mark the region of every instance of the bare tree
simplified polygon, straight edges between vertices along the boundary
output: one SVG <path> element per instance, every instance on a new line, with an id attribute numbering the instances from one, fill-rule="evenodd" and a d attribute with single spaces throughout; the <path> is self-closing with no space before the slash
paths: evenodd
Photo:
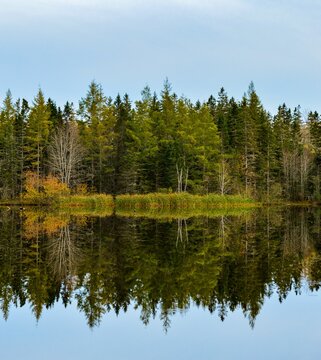
<path id="1" fill-rule="evenodd" d="M 177 192 L 186 192 L 187 188 L 188 180 L 188 172 L 189 170 L 187 166 L 186 168 L 185 162 L 185 158 L 182 166 L 179 166 L 177 161 L 176 165 L 177 179 Z"/>
<path id="2" fill-rule="evenodd" d="M 48 260 L 55 278 L 60 280 L 71 279 L 75 276 L 76 272 L 77 265 L 81 257 L 81 250 L 77 246 L 75 242 L 71 233 L 69 223 L 60 228 L 59 233 L 49 237 L 48 255 L 49 255 Z"/>
<path id="3" fill-rule="evenodd" d="M 177 233 L 176 246 L 177 246 L 179 242 L 184 244 L 188 242 L 189 237 L 188 236 L 188 230 L 187 223 L 186 219 L 182 219 L 178 218 L 177 221 L 178 228 L 177 229 Z M 183 232 L 184 229 L 185 235 Z"/>
<path id="4" fill-rule="evenodd" d="M 80 141 L 78 127 L 76 122 L 70 121 L 56 131 L 52 138 L 49 148 L 49 165 L 52 172 L 62 182 L 68 185 L 68 187 L 72 186 L 76 181 L 78 177 L 77 173 L 84 156 L 84 149 Z"/>
<path id="5" fill-rule="evenodd" d="M 228 163 L 226 158 L 222 157 L 221 162 L 219 168 L 218 180 L 219 190 L 221 195 L 225 195 L 229 190 L 229 187 L 231 180 L 229 173 Z"/>

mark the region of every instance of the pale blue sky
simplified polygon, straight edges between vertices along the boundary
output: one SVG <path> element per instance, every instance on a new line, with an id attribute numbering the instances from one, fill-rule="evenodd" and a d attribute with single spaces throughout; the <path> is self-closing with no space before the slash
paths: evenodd
<path id="1" fill-rule="evenodd" d="M 89 83 L 93 78 L 102 84 L 106 94 L 114 97 L 118 93 L 128 92 L 132 100 L 138 99 L 142 88 L 148 83 L 153 90 L 159 91 L 166 76 L 170 80 L 175 91 L 193 99 L 206 99 L 211 93 L 216 94 L 221 86 L 225 87 L 229 95 L 240 98 L 252 79 L 264 104 L 273 112 L 280 103 L 285 102 L 292 107 L 301 104 L 303 110 L 314 109 L 321 111 L 321 21 L 321 1 L 311 0 L 148 0 L 0 0 L 0 94 L 1 98 L 9 87 L 15 97 L 24 97 L 31 100 L 40 85 L 46 94 L 61 104 L 67 100 L 77 102 L 86 92 Z"/>

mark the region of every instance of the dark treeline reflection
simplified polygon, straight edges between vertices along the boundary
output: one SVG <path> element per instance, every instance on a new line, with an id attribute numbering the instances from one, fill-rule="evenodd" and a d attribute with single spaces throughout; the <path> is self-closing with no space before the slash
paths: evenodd
<path id="1" fill-rule="evenodd" d="M 321 279 L 320 210 L 291 208 L 280 210 L 262 209 L 240 216 L 223 216 L 165 220 L 117 217 L 85 217 L 62 214 L 22 213 L 3 210 L 0 214 L 0 305 L 5 320 L 9 315 L 9 310 L 14 311 L 14 307 L 30 306 L 35 317 L 39 320 L 44 309 L 52 307 L 57 302 L 61 302 L 67 307 L 73 301 L 84 315 L 90 327 L 98 325 L 104 314 L 111 311 L 117 314 L 122 310 L 126 311 L 131 304 L 140 312 L 142 321 L 146 324 L 155 316 L 162 318 L 165 330 L 169 327 L 172 315 L 179 311 L 186 311 L 192 303 L 216 313 L 223 321 L 230 311 L 241 308 L 252 326 L 263 305 L 265 298 L 276 292 L 282 302 L 292 289 L 299 293 L 302 286 L 306 284 L 312 290 L 318 290 Z"/>

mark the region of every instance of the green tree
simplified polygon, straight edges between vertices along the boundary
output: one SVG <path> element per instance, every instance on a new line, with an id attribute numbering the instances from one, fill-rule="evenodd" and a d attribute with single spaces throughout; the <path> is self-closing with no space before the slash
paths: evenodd
<path id="1" fill-rule="evenodd" d="M 127 132 L 126 155 L 127 171 L 126 178 L 129 179 L 127 190 L 129 192 L 152 192 L 155 188 L 153 173 L 156 156 L 158 149 L 156 136 L 153 130 L 153 120 L 151 116 L 152 96 L 150 92 L 150 88 L 147 85 L 142 92 L 142 99 L 136 102 L 135 110 L 129 120 L 126 131 Z"/>
<path id="2" fill-rule="evenodd" d="M 9 89 L 4 100 L 0 116 L 0 193 L 2 198 L 11 198 L 15 197 L 16 193 L 18 162 L 16 151 L 16 138 L 15 129 L 16 113 L 10 90 Z"/>
<path id="3" fill-rule="evenodd" d="M 35 98 L 29 114 L 28 121 L 26 128 L 26 136 L 25 149 L 27 164 L 28 169 L 36 172 L 39 183 L 40 175 L 44 173 L 45 165 L 43 161 L 46 155 L 45 153 L 49 140 L 50 126 L 51 128 L 50 119 L 50 111 L 45 101 L 43 93 L 40 88 L 37 95 Z"/>
<path id="4" fill-rule="evenodd" d="M 192 123 L 195 133 L 195 139 L 196 141 L 194 149 L 201 177 L 200 178 L 203 189 L 206 193 L 214 191 L 217 187 L 217 177 L 219 158 L 220 139 L 218 134 L 217 127 L 213 121 L 208 106 L 204 104 L 199 108 L 194 108 L 192 113 L 193 119 Z"/>
<path id="5" fill-rule="evenodd" d="M 307 123 L 308 129 L 310 136 L 311 143 L 313 147 L 313 150 L 315 154 L 314 161 L 314 165 L 310 175 L 311 192 L 312 198 L 316 200 L 320 200 L 321 196 L 320 188 L 321 178 L 321 124 L 319 114 L 316 112 L 311 112 L 308 114 Z"/>
<path id="6" fill-rule="evenodd" d="M 115 194 L 127 192 L 132 192 L 135 187 L 136 181 L 136 176 L 135 165 L 131 157 L 130 150 L 128 147 L 130 141 L 129 136 L 128 129 L 132 120 L 133 114 L 129 97 L 126 93 L 122 100 L 119 93 L 114 102 L 116 120 L 115 124 L 114 159 L 114 168 L 113 191 Z"/>
<path id="7" fill-rule="evenodd" d="M 108 181 L 111 176 L 112 169 L 110 160 L 114 149 L 113 144 L 115 136 L 115 121 L 114 107 L 104 94 L 101 85 L 93 81 L 89 86 L 89 89 L 85 98 L 82 98 L 79 104 L 79 114 L 83 122 L 81 133 L 84 144 L 87 150 L 87 171 L 90 176 L 90 181 L 91 187 L 96 189 L 100 192 L 105 192 L 109 190 Z"/>
<path id="8" fill-rule="evenodd" d="M 21 100 L 23 101 L 17 100 L 15 107 L 16 114 L 15 121 L 15 125 L 16 151 L 16 155 L 18 163 L 17 185 L 17 189 L 22 195 L 23 189 L 24 176 L 25 162 L 25 145 L 26 127 L 28 120 L 29 111 L 30 111 L 29 105 L 27 100 L 23 99 Z"/>

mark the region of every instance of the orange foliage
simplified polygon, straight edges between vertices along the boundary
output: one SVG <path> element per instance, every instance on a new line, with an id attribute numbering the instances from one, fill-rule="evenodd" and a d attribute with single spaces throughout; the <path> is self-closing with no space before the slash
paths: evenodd
<path id="1" fill-rule="evenodd" d="M 44 177 L 38 177 L 37 174 L 29 171 L 25 175 L 25 192 L 24 199 L 37 203 L 49 203 L 56 200 L 61 196 L 67 196 L 70 192 L 66 184 L 62 183 L 55 177 L 51 175 Z"/>
<path id="2" fill-rule="evenodd" d="M 28 239 L 36 238 L 41 234 L 53 235 L 59 231 L 63 227 L 67 226 L 70 220 L 70 217 L 63 214 L 61 215 L 54 214 L 52 215 L 39 212 L 26 211 L 24 214 L 25 215 L 24 224 L 24 236 Z"/>
<path id="3" fill-rule="evenodd" d="M 26 197 L 31 198 L 37 197 L 39 193 L 39 190 L 41 186 L 41 181 L 37 176 L 37 174 L 30 171 L 28 171 L 25 175 L 25 183 Z"/>
<path id="4" fill-rule="evenodd" d="M 43 179 L 42 184 L 44 192 L 47 196 L 55 198 L 55 197 L 68 195 L 70 193 L 67 184 L 61 182 L 55 177 L 51 175 L 50 175 Z"/>

